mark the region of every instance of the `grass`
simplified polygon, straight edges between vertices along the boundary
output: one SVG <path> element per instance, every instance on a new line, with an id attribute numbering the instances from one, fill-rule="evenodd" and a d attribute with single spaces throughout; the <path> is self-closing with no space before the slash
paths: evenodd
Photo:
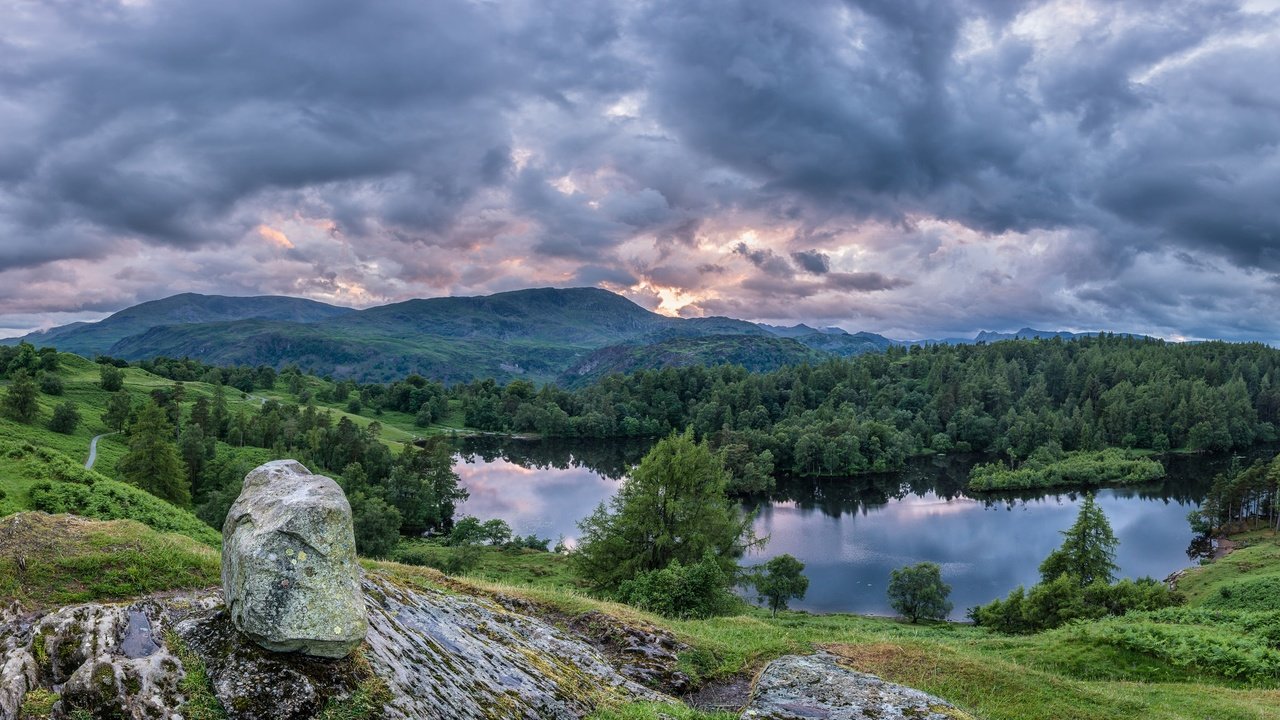
<path id="1" fill-rule="evenodd" d="M 212 682 L 203 661 L 191 650 L 176 632 L 170 630 L 165 632 L 165 644 L 181 662 L 185 673 L 178 687 L 187 699 L 179 709 L 184 720 L 225 720 L 227 714 L 212 690 Z"/>
<path id="2" fill-rule="evenodd" d="M 83 602 L 123 600 L 162 590 L 210 587 L 220 581 L 220 559 L 217 551 L 180 534 L 159 532 L 139 522 L 127 520 L 93 521 L 71 516 L 28 512 L 0 519 L 0 598 L 19 600 L 29 610 Z"/>
<path id="3" fill-rule="evenodd" d="M 643 702 L 629 704 L 618 707 L 602 709 L 590 715 L 587 720 L 734 720 L 738 717 L 736 713 L 716 712 L 702 712 L 683 705 Z"/>
<path id="4" fill-rule="evenodd" d="M 490 582 L 505 582 L 525 586 L 556 588 L 581 588 L 585 586 L 573 573 L 565 557 L 554 553 L 529 549 L 505 549 L 490 547 L 476 547 L 478 564 L 466 573 L 467 577 Z M 402 563 L 440 568 L 456 549 L 434 543 L 413 540 L 402 540 L 393 555 L 394 559 Z"/>
<path id="5" fill-rule="evenodd" d="M 1178 589 L 1185 594 L 1190 605 L 1213 605 L 1222 595 L 1223 589 L 1228 589 L 1243 581 L 1251 583 L 1280 583 L 1280 537 L 1272 530 L 1259 530 L 1232 536 L 1233 541 L 1245 544 L 1226 556 L 1189 571 L 1178 581 Z M 1275 595 L 1271 609 L 1280 610 L 1280 595 Z"/>

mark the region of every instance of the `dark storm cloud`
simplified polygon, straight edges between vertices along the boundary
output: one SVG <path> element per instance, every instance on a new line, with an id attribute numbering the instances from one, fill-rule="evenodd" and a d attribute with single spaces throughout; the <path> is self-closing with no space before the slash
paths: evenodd
<path id="1" fill-rule="evenodd" d="M 822 274 L 827 273 L 830 269 L 830 257 L 826 254 L 816 250 L 793 252 L 791 255 L 792 260 L 804 271 L 814 274 Z"/>
<path id="2" fill-rule="evenodd" d="M 1124 323 L 1186 334 L 1221 325 L 1242 337 L 1280 337 L 1276 319 L 1229 320 L 1273 299 L 1280 251 L 1280 87 L 1266 70 L 1280 66 L 1280 20 L 1274 3 L 1221 0 L 1048 1 L 996 0 L 687 0 L 534 2 L 267 0 L 0 2 L 0 293 L 0 326 L 29 321 L 34 311 L 115 307 L 180 289 L 301 293 L 348 303 L 567 282 L 613 286 L 652 306 L 658 286 L 687 294 L 706 312 L 797 313 L 789 318 L 914 331 L 1044 324 Z M 929 303 L 912 295 L 928 286 Z"/>

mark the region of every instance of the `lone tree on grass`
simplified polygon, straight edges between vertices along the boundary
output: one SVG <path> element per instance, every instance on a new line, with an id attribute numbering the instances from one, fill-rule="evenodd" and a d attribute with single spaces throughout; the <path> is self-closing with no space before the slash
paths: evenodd
<path id="1" fill-rule="evenodd" d="M 80 421 L 81 417 L 74 403 L 65 401 L 56 406 L 49 424 L 49 430 L 63 434 L 73 434 Z"/>
<path id="2" fill-rule="evenodd" d="M 12 374 L 12 382 L 0 404 L 5 415 L 19 422 L 30 423 L 34 421 L 38 414 L 38 393 L 35 379 L 25 370 L 18 370 Z"/>
<path id="3" fill-rule="evenodd" d="M 947 599 L 951 590 L 950 586 L 942 581 L 939 565 L 931 562 L 922 562 L 915 565 L 892 570 L 888 590 L 891 606 L 914 624 L 920 619 L 944 619 L 954 606 Z"/>
<path id="4" fill-rule="evenodd" d="M 805 564 L 787 553 L 771 559 L 762 565 L 757 567 L 748 581 L 756 590 L 760 601 L 766 604 L 774 617 L 779 610 L 786 610 L 791 599 L 803 599 L 809 585 L 809 579 L 803 575 Z"/>
<path id="5" fill-rule="evenodd" d="M 1117 566 L 1114 561 L 1118 542 L 1103 511 L 1097 506 L 1093 494 L 1085 496 L 1075 523 L 1067 530 L 1062 532 L 1064 539 L 1063 544 L 1043 561 L 1039 568 L 1043 583 L 1050 583 L 1062 575 L 1071 575 L 1084 587 L 1098 581 L 1109 584 L 1114 582 Z"/>

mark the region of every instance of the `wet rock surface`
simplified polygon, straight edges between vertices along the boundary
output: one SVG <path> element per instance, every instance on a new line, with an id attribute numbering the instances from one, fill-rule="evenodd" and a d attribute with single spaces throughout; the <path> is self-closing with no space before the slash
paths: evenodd
<path id="1" fill-rule="evenodd" d="M 835 656 L 827 652 L 804 656 L 792 655 L 777 659 L 767 665 L 757 680 L 748 705 L 740 716 L 742 720 L 811 720 L 815 718 L 826 720 L 972 720 L 970 716 L 943 700 L 915 689 L 887 682 L 875 676 L 851 670 L 840 664 Z"/>
<path id="2" fill-rule="evenodd" d="M 375 709 L 360 717 L 423 720 L 566 719 L 586 716 L 603 702 L 670 698 L 645 687 L 617 671 L 600 651 L 568 632 L 486 600 L 419 587 L 375 572 L 364 580 L 361 591 L 370 611 L 368 639 L 351 657 L 334 659 L 268 652 L 236 630 L 217 590 L 153 596 L 130 604 L 85 604 L 65 607 L 41 616 L 24 615 L 16 609 L 0 612 L 0 720 L 15 720 L 26 693 L 37 688 L 61 694 L 51 716 L 56 720 L 72 717 L 75 710 L 88 710 L 92 717 L 146 720 L 188 718 L 184 658 L 203 667 L 210 690 L 232 720 L 314 718 L 327 707 L 346 707 L 360 694 L 376 696 Z"/>
<path id="3" fill-rule="evenodd" d="M 297 461 L 283 460 L 264 464 L 246 475 L 241 493 L 227 515 L 223 530 L 222 583 L 231 621 L 252 640 L 268 650 L 337 658 L 350 654 L 362 642 L 367 629 L 366 610 L 360 587 L 360 569 L 356 558 L 351 509 L 341 488 L 330 478 L 313 474 Z"/>
<path id="4" fill-rule="evenodd" d="M 480 720 L 484 718 L 518 718 L 530 720 L 551 720 L 583 717 L 602 702 L 638 699 L 671 700 L 619 674 L 595 648 L 540 620 L 506 610 L 494 602 L 448 595 L 438 591 L 412 588 L 374 576 L 364 583 L 371 607 L 369 636 L 366 656 L 376 675 L 388 682 L 393 698 L 385 710 L 386 717 L 401 720 Z"/>

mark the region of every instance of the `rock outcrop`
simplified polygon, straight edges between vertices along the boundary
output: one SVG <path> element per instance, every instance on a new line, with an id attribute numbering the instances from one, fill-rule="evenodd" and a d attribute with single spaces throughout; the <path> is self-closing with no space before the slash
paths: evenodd
<path id="1" fill-rule="evenodd" d="M 355 550 L 351 508 L 341 488 L 330 478 L 314 475 L 297 461 L 285 460 L 266 463 L 246 475 L 241 493 L 227 515 L 223 529 L 222 581 L 226 603 L 234 625 L 264 648 L 278 652 L 295 652 L 322 657 L 339 658 L 349 655 L 363 640 L 368 627 Z"/>
<path id="2" fill-rule="evenodd" d="M 427 720 L 568 720 L 584 717 L 603 703 L 670 699 L 623 676 L 592 646 L 540 620 L 509 611 L 492 601 L 441 592 L 375 573 L 363 580 L 362 597 L 370 610 L 367 643 L 351 656 L 337 660 L 267 651 L 236 630 L 216 591 L 151 596 L 130 604 L 81 604 L 36 617 L 0 613 L 0 720 L 16 720 L 23 698 L 36 689 L 62 692 L 51 718 L 70 718 L 75 710 L 89 710 L 92 717 L 156 720 L 187 717 L 194 692 L 212 693 L 231 720 L 308 720 L 327 709 L 365 704 L 371 711 L 349 717 Z M 186 681 L 197 670 L 198 684 Z"/>
<path id="3" fill-rule="evenodd" d="M 816 718 L 832 720 L 972 720 L 971 716 L 943 700 L 911 688 L 887 682 L 875 676 L 850 670 L 839 663 L 837 657 L 827 652 L 804 656 L 784 656 L 768 664 L 757 680 L 747 707 L 741 714 L 741 720 L 809 720 Z"/>

